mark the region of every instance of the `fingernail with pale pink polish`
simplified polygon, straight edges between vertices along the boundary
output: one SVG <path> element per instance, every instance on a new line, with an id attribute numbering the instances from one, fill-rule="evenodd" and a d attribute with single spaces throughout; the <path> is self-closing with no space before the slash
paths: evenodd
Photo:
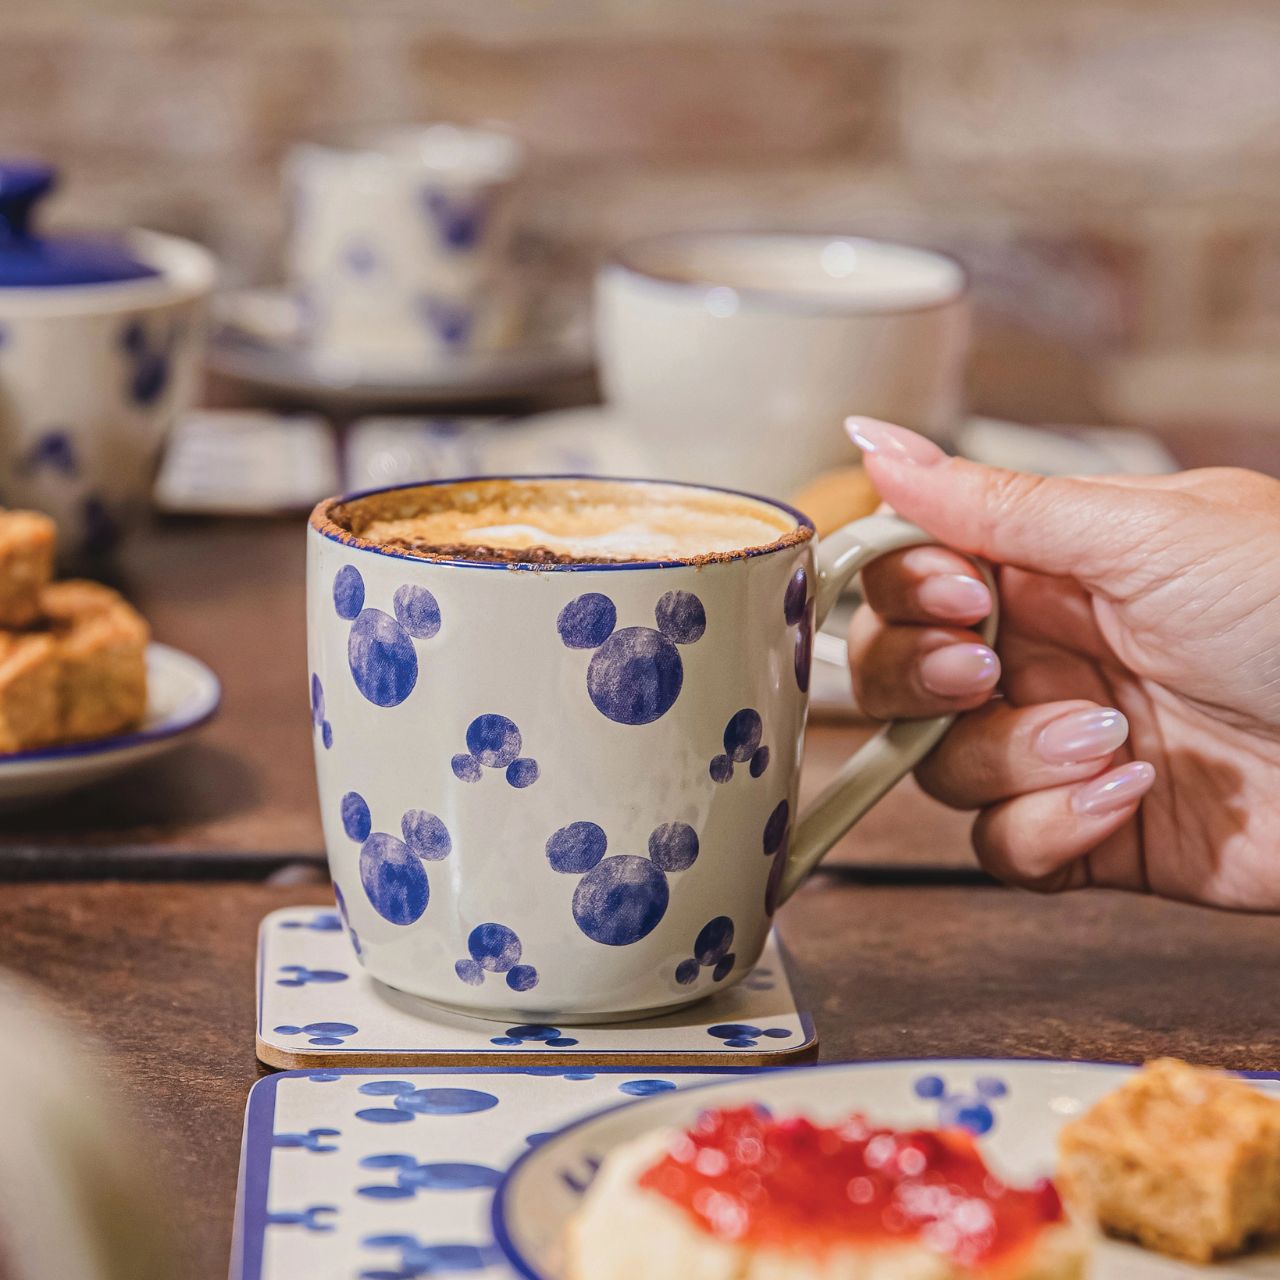
<path id="1" fill-rule="evenodd" d="M 956 698 L 972 696 L 992 689 L 999 679 L 1000 665 L 996 654 L 989 648 L 980 644 L 954 644 L 932 651 L 921 658 L 919 665 L 920 682 L 928 691 L 943 697 Z"/>
<path id="2" fill-rule="evenodd" d="M 1071 807 L 1076 813 L 1088 816 L 1103 816 L 1130 807 L 1150 790 L 1156 776 L 1154 767 L 1148 762 L 1136 761 L 1121 766 L 1077 788 L 1071 798 Z"/>
<path id="3" fill-rule="evenodd" d="M 866 454 L 881 456 L 889 460 L 925 467 L 933 466 L 945 461 L 946 455 L 937 445 L 917 433 L 902 427 L 867 417 L 849 417 L 845 424 L 846 430 L 855 444 Z"/>
<path id="4" fill-rule="evenodd" d="M 927 577 L 920 585 L 918 592 L 919 605 L 930 615 L 940 619 L 968 620 L 986 616 L 992 608 L 991 594 L 985 584 L 978 579 L 960 574 L 944 574 Z"/>
<path id="5" fill-rule="evenodd" d="M 1098 759 L 1118 749 L 1128 737 L 1128 724 L 1124 715 L 1114 708 L 1094 707 L 1067 713 L 1052 721 L 1041 731 L 1035 742 L 1035 749 L 1041 759 L 1050 764 L 1069 764 Z"/>

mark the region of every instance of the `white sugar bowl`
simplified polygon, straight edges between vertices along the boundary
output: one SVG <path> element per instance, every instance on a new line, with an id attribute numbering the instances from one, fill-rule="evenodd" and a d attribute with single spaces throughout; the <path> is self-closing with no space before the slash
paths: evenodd
<path id="1" fill-rule="evenodd" d="M 58 521 L 63 547 L 73 555 L 105 550 L 146 505 L 163 441 L 176 416 L 191 403 L 198 375 L 206 304 L 216 281 L 215 260 L 207 250 L 189 241 L 141 230 L 121 235 L 37 235 L 31 222 L 35 204 L 55 185 L 55 171 L 42 163 L 0 161 L 0 503 L 46 511 Z"/>

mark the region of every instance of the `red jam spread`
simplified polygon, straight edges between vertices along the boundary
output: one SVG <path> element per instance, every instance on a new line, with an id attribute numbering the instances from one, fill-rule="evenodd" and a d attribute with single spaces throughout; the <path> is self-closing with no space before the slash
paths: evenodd
<path id="1" fill-rule="evenodd" d="M 1031 1244 L 1043 1227 L 1063 1221 L 1062 1205 L 1051 1182 L 1042 1179 L 1027 1190 L 1006 1186 L 988 1170 L 971 1136 L 962 1129 L 899 1131 L 873 1127 L 859 1114 L 834 1127 L 821 1127 L 801 1117 L 775 1121 L 759 1108 L 746 1107 L 705 1112 L 664 1158 L 640 1177 L 640 1184 L 683 1207 L 703 1229 L 721 1239 L 761 1249 L 824 1252 L 838 1247 L 873 1248 L 912 1243 L 931 1249 L 961 1267 L 996 1276 Z"/>

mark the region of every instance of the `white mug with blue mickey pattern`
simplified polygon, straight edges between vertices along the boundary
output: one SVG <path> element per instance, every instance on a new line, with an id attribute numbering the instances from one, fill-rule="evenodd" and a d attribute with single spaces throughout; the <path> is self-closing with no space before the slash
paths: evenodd
<path id="1" fill-rule="evenodd" d="M 380 982 L 451 1009 L 494 1019 L 588 1023 L 635 1018 L 676 1008 L 731 985 L 749 972 L 761 953 L 773 915 L 836 840 L 937 743 L 950 718 L 893 722 L 856 753 L 823 795 L 797 816 L 796 793 L 807 711 L 812 635 L 851 578 L 880 555 L 934 540 L 898 517 L 878 514 L 847 526 L 815 545 L 812 525 L 799 511 L 763 498 L 787 532 L 768 546 L 712 559 L 520 566 L 486 560 L 428 559 L 353 535 L 331 517 L 348 498 L 323 501 L 312 514 L 308 536 L 308 625 L 312 715 L 322 818 L 338 904 L 361 963 Z M 984 623 L 984 639 L 994 638 L 995 616 Z"/>

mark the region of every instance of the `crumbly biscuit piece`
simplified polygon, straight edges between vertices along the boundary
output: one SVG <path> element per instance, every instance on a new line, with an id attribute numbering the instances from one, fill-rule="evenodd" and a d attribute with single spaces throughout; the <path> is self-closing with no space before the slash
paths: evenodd
<path id="1" fill-rule="evenodd" d="M 1223 1072 L 1196 1068 L 1173 1058 L 1154 1061 L 1060 1132 L 1058 1184 L 1065 1198 L 1078 1213 L 1096 1220 L 1104 1230 L 1169 1255 L 1201 1263 L 1241 1252 L 1256 1238 L 1280 1233 L 1280 1101 Z"/>
<path id="2" fill-rule="evenodd" d="M 862 1249 L 842 1248 L 822 1254 L 751 1248 L 713 1235 L 699 1228 L 680 1208 L 656 1192 L 637 1185 L 640 1176 L 660 1158 L 677 1135 L 671 1131 L 648 1134 L 614 1150 L 605 1161 L 568 1229 L 565 1240 L 569 1280 L 803 1280 L 977 1280 L 992 1273 L 965 1269 L 932 1250 L 912 1244 Z M 1088 1238 L 1074 1226 L 1067 1223 L 1044 1228 L 1022 1259 L 1002 1261 L 998 1280 L 1083 1280 L 1090 1250 Z"/>
<path id="3" fill-rule="evenodd" d="M 25 627 L 37 621 L 39 614 L 39 592 L 51 580 L 56 540 L 56 527 L 49 517 L 35 512 L 0 510 L 0 627 Z"/>
<path id="4" fill-rule="evenodd" d="M 150 632 L 144 619 L 114 590 L 90 581 L 72 580 L 51 584 L 41 592 L 40 602 L 60 660 L 60 736 L 68 741 L 100 737 L 133 727 L 140 721 L 146 709 L 146 678 L 145 651 Z"/>
<path id="5" fill-rule="evenodd" d="M 53 639 L 45 634 L 17 634 L 0 631 L 0 753 L 13 753 L 49 744 L 57 739 L 60 727 L 59 677 L 60 668 Z"/>
<path id="6" fill-rule="evenodd" d="M 865 470 L 858 464 L 823 471 L 790 498 L 791 503 L 812 519 L 819 537 L 823 537 L 844 525 L 875 512 L 879 506 L 880 500 Z"/>

